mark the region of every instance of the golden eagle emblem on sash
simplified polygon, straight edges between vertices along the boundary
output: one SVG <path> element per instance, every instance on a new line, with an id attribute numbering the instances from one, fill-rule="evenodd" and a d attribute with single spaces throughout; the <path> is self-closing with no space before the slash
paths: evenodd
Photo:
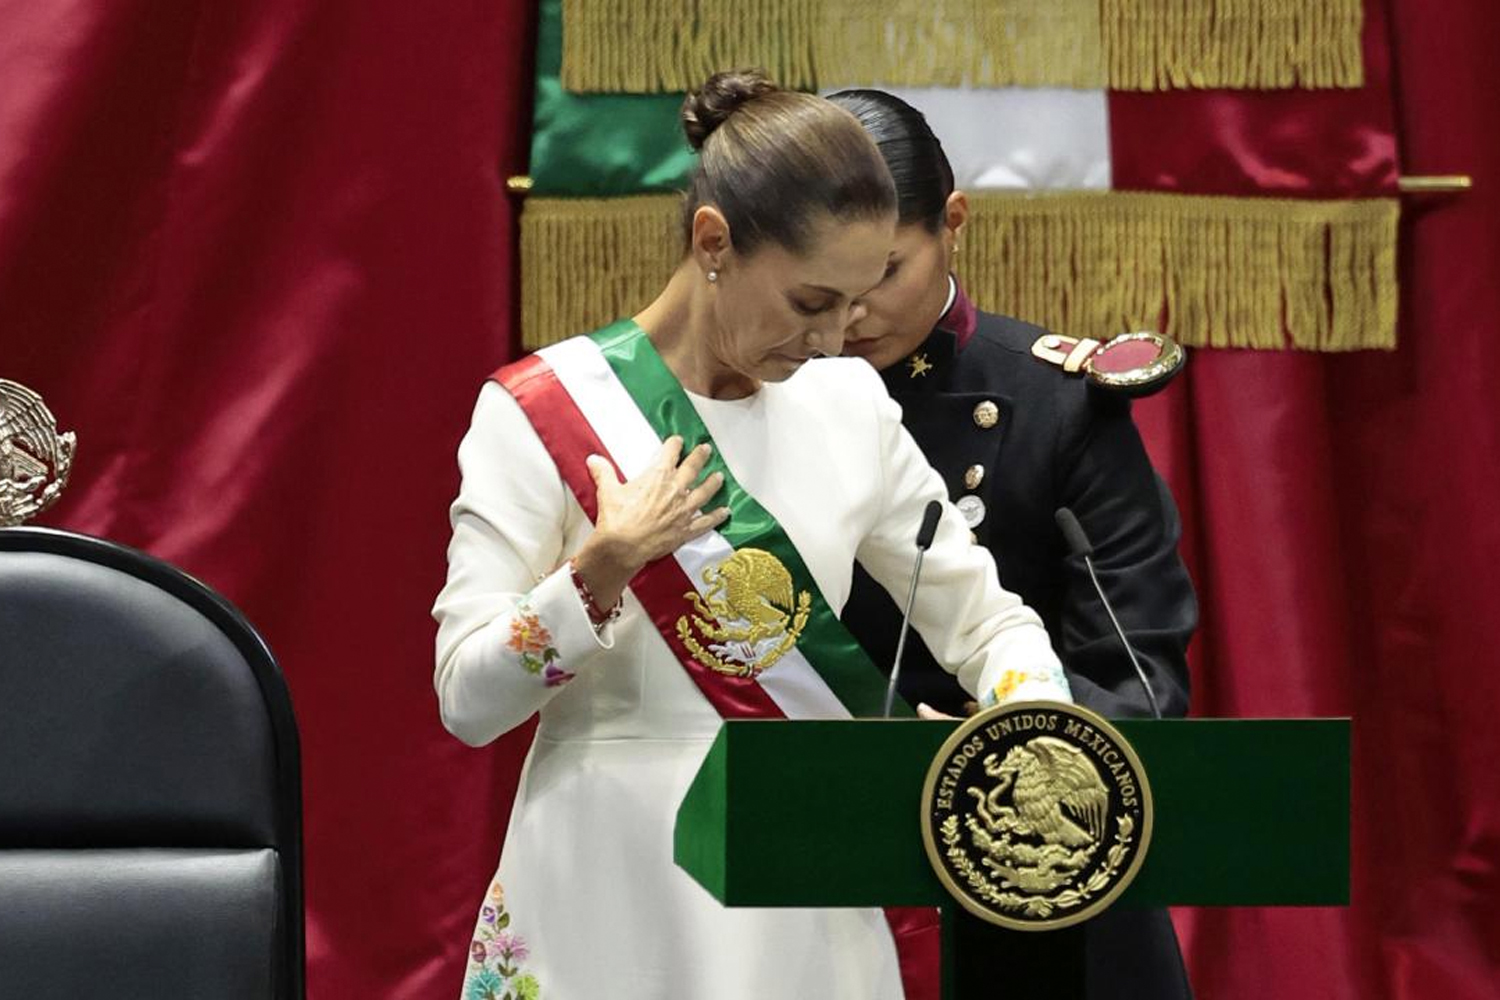
<path id="1" fill-rule="evenodd" d="M 692 591 L 684 595 L 693 610 L 677 619 L 676 632 L 696 660 L 713 670 L 730 676 L 753 677 L 770 667 L 796 644 L 809 617 L 812 597 L 807 590 L 797 592 L 791 574 L 776 556 L 761 549 L 743 548 L 703 571 L 704 592 Z"/>

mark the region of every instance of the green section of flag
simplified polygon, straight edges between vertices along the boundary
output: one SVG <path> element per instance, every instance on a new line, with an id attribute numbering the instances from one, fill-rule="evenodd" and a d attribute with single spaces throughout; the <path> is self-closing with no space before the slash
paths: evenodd
<path id="1" fill-rule="evenodd" d="M 716 447 L 704 472 L 718 471 L 725 477 L 720 495 L 731 511 L 729 520 L 717 530 L 734 548 L 755 547 L 773 554 L 790 573 L 798 591 L 806 590 L 812 595 L 811 612 L 796 647 L 855 719 L 881 716 L 887 681 L 822 596 L 813 577 L 779 523 L 737 482 Z M 713 440 L 689 398 L 638 325 L 628 319 L 617 322 L 591 335 L 616 375 L 657 434 L 664 438 L 675 433 L 683 438 L 685 450 Z M 893 713 L 910 717 L 914 713 L 899 697 L 893 706 Z"/>
<path id="2" fill-rule="evenodd" d="M 606 197 L 682 190 L 696 159 L 681 129 L 679 115 L 683 95 L 578 94 L 564 91 L 560 78 L 562 58 L 562 0 L 542 0 L 539 11 L 535 116 L 530 165 L 534 194 L 558 197 Z"/>

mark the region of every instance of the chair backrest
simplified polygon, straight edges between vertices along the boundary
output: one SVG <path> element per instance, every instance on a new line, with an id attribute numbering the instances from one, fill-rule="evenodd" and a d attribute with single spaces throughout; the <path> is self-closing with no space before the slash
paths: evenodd
<path id="1" fill-rule="evenodd" d="M 304 994 L 300 762 L 296 728 L 286 684 L 267 646 L 243 617 L 219 595 L 171 566 L 124 546 L 71 533 L 31 527 L 0 529 L 0 1000 L 62 998 L 264 1000 L 301 1000 Z"/>

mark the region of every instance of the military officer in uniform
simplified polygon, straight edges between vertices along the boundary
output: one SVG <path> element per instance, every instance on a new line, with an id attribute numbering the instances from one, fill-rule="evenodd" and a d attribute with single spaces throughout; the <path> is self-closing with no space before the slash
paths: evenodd
<path id="1" fill-rule="evenodd" d="M 1072 509 L 1092 544 L 1099 578 L 1140 660 L 1164 716 L 1182 716 L 1188 709 L 1187 645 L 1198 617 L 1194 592 L 1177 550 L 1181 524 L 1171 496 L 1148 460 L 1123 395 L 1105 391 L 1037 356 L 1063 358 L 1046 331 L 1022 321 L 977 311 L 950 273 L 969 209 L 940 144 L 919 112 L 892 94 L 852 89 L 830 98 L 856 116 L 875 140 L 896 182 L 900 213 L 897 243 L 884 280 L 866 299 L 868 314 L 846 337 L 845 353 L 865 358 L 881 372 L 910 432 L 944 479 L 976 542 L 993 551 L 1003 583 L 1040 613 L 1066 670 L 1076 701 L 1109 717 L 1150 715 L 1150 703 L 1079 558 L 1071 555 L 1053 517 L 1059 506 Z M 1192 996 L 1167 912 L 1113 909 L 1087 925 L 1086 991 L 1091 1000 Z M 890 668 L 901 614 L 883 589 L 859 573 L 842 618 L 878 663 Z M 972 709 L 966 696 L 912 634 L 904 653 L 900 690 L 907 699 L 958 716 Z"/>

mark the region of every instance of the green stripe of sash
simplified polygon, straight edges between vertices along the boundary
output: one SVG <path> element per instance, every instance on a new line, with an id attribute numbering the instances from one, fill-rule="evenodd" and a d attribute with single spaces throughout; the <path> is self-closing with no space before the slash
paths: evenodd
<path id="1" fill-rule="evenodd" d="M 753 546 L 768 551 L 783 563 L 800 589 L 812 594 L 812 611 L 796 646 L 853 717 L 877 717 L 882 711 L 887 681 L 828 605 L 802 558 L 777 521 L 737 482 L 716 445 L 705 471 L 724 474 L 722 493 L 731 512 L 729 520 L 717 530 L 736 549 Z M 637 324 L 626 318 L 591 335 L 609 364 L 655 431 L 663 438 L 676 433 L 684 439 L 686 450 L 713 439 L 680 384 Z M 915 713 L 898 697 L 892 713 L 909 717 Z"/>

